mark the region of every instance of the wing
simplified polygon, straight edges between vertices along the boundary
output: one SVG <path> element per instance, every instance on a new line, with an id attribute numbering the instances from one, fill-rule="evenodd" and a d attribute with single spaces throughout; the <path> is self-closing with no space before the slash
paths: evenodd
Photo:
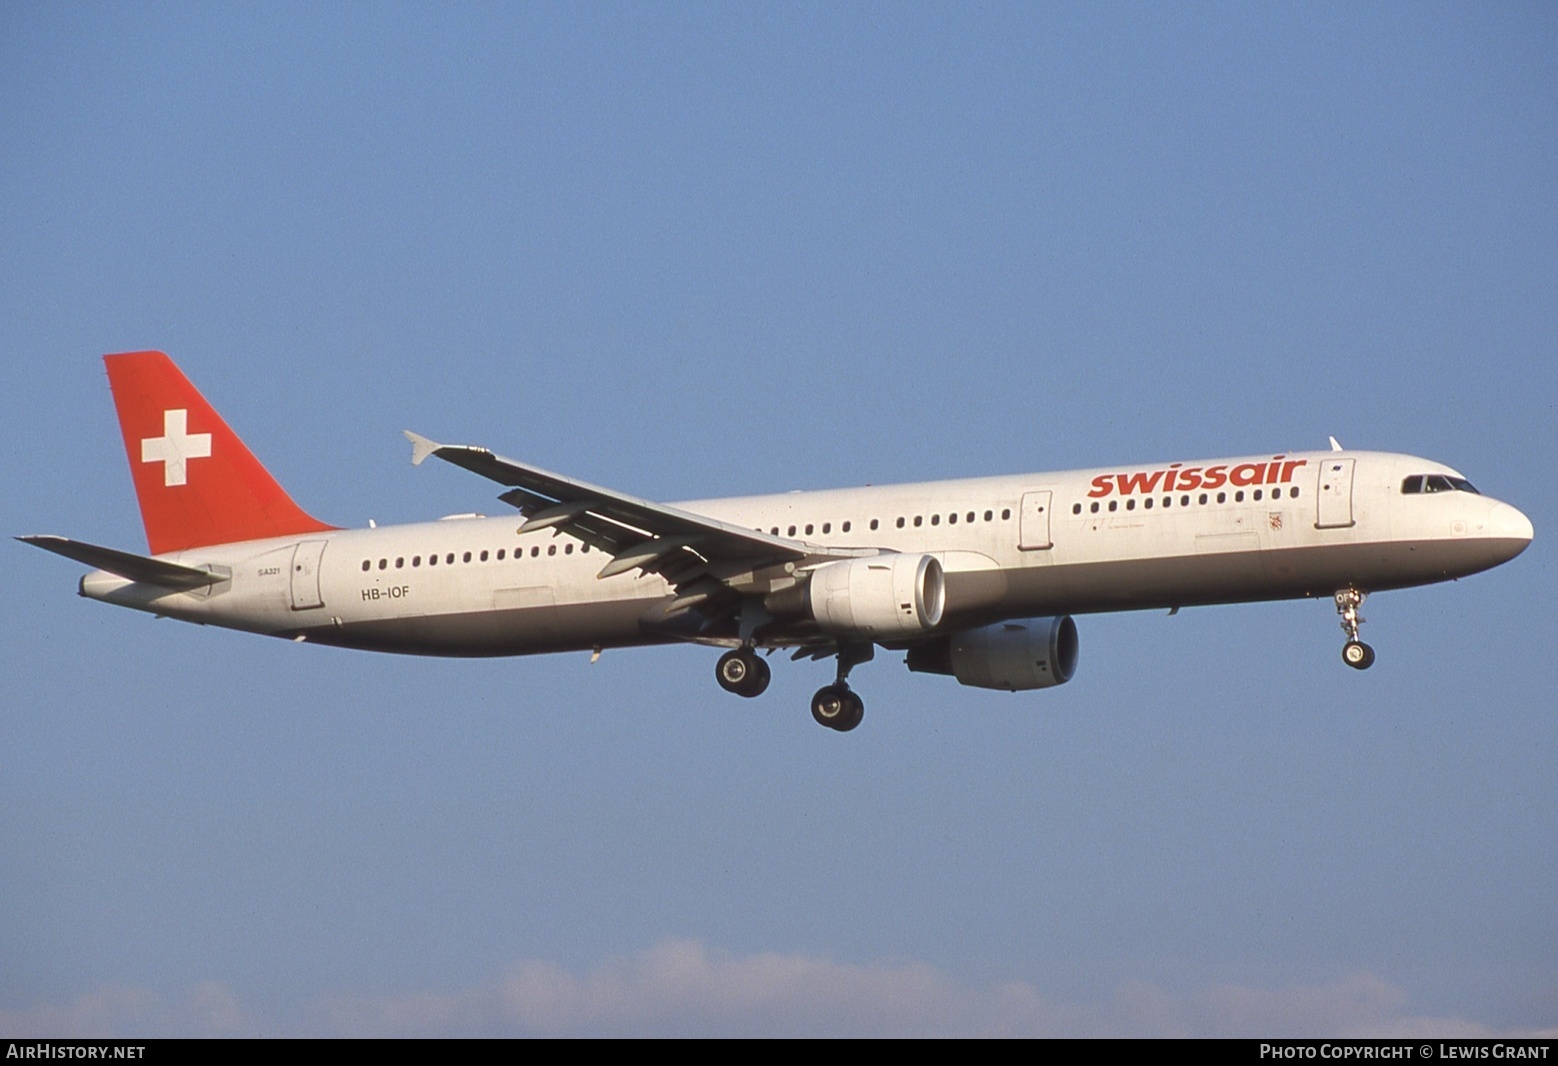
<path id="1" fill-rule="evenodd" d="M 412 463 L 419 465 L 430 455 L 464 468 L 510 488 L 499 497 L 525 515 L 520 534 L 554 527 L 612 556 L 596 576 L 603 579 L 632 570 L 659 574 L 677 589 L 678 596 L 665 610 L 669 615 L 734 594 L 768 592 L 776 581 L 793 583 L 793 574 L 828 560 L 881 554 L 876 548 L 835 548 L 775 536 L 607 489 L 496 455 L 486 448 L 464 445 L 444 445 L 405 430 L 413 446 Z"/>

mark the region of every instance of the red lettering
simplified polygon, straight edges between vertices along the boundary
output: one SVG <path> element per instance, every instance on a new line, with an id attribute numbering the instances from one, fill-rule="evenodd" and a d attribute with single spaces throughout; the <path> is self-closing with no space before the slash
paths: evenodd
<path id="1" fill-rule="evenodd" d="M 1129 494 L 1135 492 L 1149 493 L 1153 492 L 1165 471 L 1156 471 L 1150 474 L 1139 472 L 1128 475 L 1122 474 L 1117 476 L 1121 494 Z"/>
<path id="2" fill-rule="evenodd" d="M 1265 472 L 1265 464 L 1240 464 L 1232 469 L 1229 473 L 1229 483 L 1235 486 L 1245 486 L 1259 484 Z"/>
<path id="3" fill-rule="evenodd" d="M 1232 466 L 1221 464 L 1204 467 L 1184 467 L 1178 462 L 1163 470 L 1105 474 L 1093 477 L 1088 496 L 1094 498 L 1107 497 L 1117 492 L 1121 495 L 1148 494 L 1160 489 L 1165 492 L 1186 492 L 1198 489 L 1214 489 L 1227 485 L 1242 487 L 1292 482 L 1295 469 L 1308 465 L 1306 460 L 1285 460 L 1285 456 L 1278 455 L 1268 462 L 1243 463 Z"/>

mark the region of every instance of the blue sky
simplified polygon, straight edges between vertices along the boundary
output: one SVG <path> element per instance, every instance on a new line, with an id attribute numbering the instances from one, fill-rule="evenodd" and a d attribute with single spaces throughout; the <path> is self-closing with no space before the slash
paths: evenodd
<path id="1" fill-rule="evenodd" d="M 1083 618 L 1079 676 L 1057 690 L 1006 696 L 906 672 L 891 654 L 855 671 L 868 719 L 847 738 L 816 728 L 805 705 L 830 668 L 782 661 L 761 701 L 720 693 L 707 649 L 681 648 L 486 662 L 424 661 L 293 645 L 120 612 L 74 596 L 78 567 L 15 543 L 6 551 L 0 672 L 0 1034 L 1065 1033 L 1070 1034 L 1522 1033 L 1558 1031 L 1558 823 L 1553 474 L 1558 316 L 1558 15 L 1549 5 L 143 5 L 11 3 L 0 19 L 0 395 L 4 529 L 145 547 L 99 355 L 153 346 L 170 352 L 306 509 L 342 525 L 500 508 L 487 484 L 453 468 L 411 468 L 401 428 L 469 442 L 658 500 L 1176 459 L 1344 444 L 1433 456 L 1533 517 L 1538 539 L 1514 564 L 1458 583 L 1373 597 L 1364 612 L 1380 662 L 1365 675 L 1344 669 L 1331 604 L 1307 602 Z"/>

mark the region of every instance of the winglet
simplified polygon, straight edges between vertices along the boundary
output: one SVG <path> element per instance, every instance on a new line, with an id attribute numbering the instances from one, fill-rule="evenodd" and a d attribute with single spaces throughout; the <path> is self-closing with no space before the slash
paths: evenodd
<path id="1" fill-rule="evenodd" d="M 412 458 L 413 465 L 418 466 L 429 456 L 433 454 L 443 446 L 437 442 L 408 430 L 403 430 L 403 434 L 411 443 L 413 447 Z"/>

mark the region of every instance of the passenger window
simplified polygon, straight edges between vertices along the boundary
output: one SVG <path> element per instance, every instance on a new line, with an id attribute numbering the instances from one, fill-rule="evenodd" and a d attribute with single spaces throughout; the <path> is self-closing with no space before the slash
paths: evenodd
<path id="1" fill-rule="evenodd" d="M 1217 495 L 1217 502 L 1221 504 L 1226 502 L 1226 492 L 1219 492 Z"/>
<path id="2" fill-rule="evenodd" d="M 940 515 L 931 515 L 931 526 L 939 526 L 940 522 Z"/>
<path id="3" fill-rule="evenodd" d="M 486 562 L 489 558 L 489 554 L 488 550 L 483 550 L 480 552 L 479 559 L 482 562 Z"/>
<path id="4" fill-rule="evenodd" d="M 387 559 L 381 558 L 378 563 L 378 567 L 381 571 L 387 569 Z"/>
<path id="5" fill-rule="evenodd" d="M 1136 506 L 1136 500 L 1134 497 L 1127 500 L 1126 505 L 1126 509 L 1129 511 L 1133 511 Z"/>
<path id="6" fill-rule="evenodd" d="M 455 556 L 452 552 L 447 554 L 445 561 L 447 565 L 453 565 L 455 561 Z"/>
<path id="7" fill-rule="evenodd" d="M 505 549 L 498 549 L 496 555 L 496 559 L 499 561 L 504 561 L 506 553 Z"/>
<path id="8" fill-rule="evenodd" d="M 915 515 L 913 519 L 913 525 L 917 528 L 921 527 L 923 523 L 923 519 L 922 516 Z"/>
<path id="9" fill-rule="evenodd" d="M 1118 507 L 1118 500 L 1110 500 L 1108 503 L 1108 509 L 1111 513 L 1117 511 Z"/>
<path id="10" fill-rule="evenodd" d="M 440 558 L 435 554 L 431 554 L 428 558 L 428 566 L 436 566 Z"/>
<path id="11" fill-rule="evenodd" d="M 896 519 L 896 527 L 902 529 L 905 525 L 905 519 L 901 516 Z"/>
<path id="12" fill-rule="evenodd" d="M 570 555 L 573 553 L 574 547 L 573 543 L 569 542 L 565 547 L 565 553 Z"/>
<path id="13" fill-rule="evenodd" d="M 847 520 L 842 523 L 841 532 L 848 533 L 851 531 L 851 522 Z"/>
<path id="14" fill-rule="evenodd" d="M 555 543 L 548 545 L 548 556 L 555 556 L 557 547 Z"/>
<path id="15" fill-rule="evenodd" d="M 413 557 L 412 562 L 412 568 L 419 568 L 421 564 L 421 557 L 418 555 Z"/>
<path id="16" fill-rule="evenodd" d="M 1090 504 L 1090 511 L 1095 514 L 1099 512 L 1100 508 L 1099 502 L 1095 501 Z"/>
<path id="17" fill-rule="evenodd" d="M 463 554 L 463 562 L 468 563 L 472 562 L 472 553 L 468 551 Z"/>
<path id="18" fill-rule="evenodd" d="M 1077 515 L 1081 514 L 1082 510 L 1082 506 L 1080 502 L 1074 504 L 1073 509 L 1073 514 Z"/>
<path id="19" fill-rule="evenodd" d="M 805 525 L 805 535 L 810 536 L 813 532 L 813 525 L 809 523 Z"/>
<path id="20" fill-rule="evenodd" d="M 395 568 L 398 569 L 404 568 L 404 557 L 398 557 L 395 561 Z"/>
<path id="21" fill-rule="evenodd" d="M 874 518 L 870 520 L 869 529 L 872 531 L 877 531 L 879 524 L 879 520 Z"/>
<path id="22" fill-rule="evenodd" d="M 993 512 L 990 510 L 986 510 L 984 513 L 984 521 L 989 522 L 993 521 Z"/>
<path id="23" fill-rule="evenodd" d="M 822 533 L 826 535 L 831 532 L 831 523 L 824 523 L 822 527 Z"/>
<path id="24" fill-rule="evenodd" d="M 370 571 L 370 566 L 371 564 L 369 560 L 363 560 L 361 569 L 365 572 Z"/>
<path id="25" fill-rule="evenodd" d="M 1009 520 L 1011 516 L 1011 512 L 1009 508 L 1007 508 L 1002 510 L 1001 515 L 1002 520 Z"/>

